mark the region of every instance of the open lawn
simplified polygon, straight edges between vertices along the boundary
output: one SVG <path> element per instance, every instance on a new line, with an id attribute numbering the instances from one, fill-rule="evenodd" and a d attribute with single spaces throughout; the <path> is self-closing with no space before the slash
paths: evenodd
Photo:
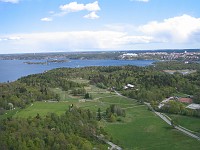
<path id="1" fill-rule="evenodd" d="M 77 103 L 76 106 L 77 106 L 84 109 L 89 109 L 94 112 L 97 112 L 98 110 L 99 107 L 103 113 L 104 112 L 106 111 L 106 107 L 107 108 L 111 105 L 104 104 L 100 102 L 85 102 L 83 103 Z"/>
<path id="2" fill-rule="evenodd" d="M 110 123 L 105 127 L 106 131 L 111 134 L 115 143 L 119 142 L 121 146 L 128 150 L 140 149 L 151 150 L 161 150 L 159 149 L 166 150 L 170 150 L 168 149 L 177 150 L 192 150 L 190 149 L 196 150 L 200 149 L 200 141 L 198 141 L 187 136 L 181 133 L 174 129 L 173 129 L 154 114 L 152 112 L 148 111 L 146 107 L 135 107 L 137 108 L 127 110 L 126 113 L 128 114 L 129 122 L 120 124 Z"/>
<path id="3" fill-rule="evenodd" d="M 86 84 L 89 83 L 89 80 L 84 79 L 80 78 L 75 78 L 70 80 L 77 83 L 82 83 Z"/>
<path id="4" fill-rule="evenodd" d="M 106 97 L 99 100 L 105 103 L 115 104 L 124 105 L 126 104 L 129 105 L 129 106 L 139 104 L 135 101 L 137 100 L 130 99 L 116 95 L 114 96 Z"/>
<path id="5" fill-rule="evenodd" d="M 101 89 L 93 85 L 88 85 L 90 86 L 84 88 L 89 92 L 94 93 L 110 93 L 105 89 Z"/>
<path id="6" fill-rule="evenodd" d="M 55 89 L 51 89 L 51 91 L 59 95 L 60 97 L 60 101 L 77 102 L 80 98 L 78 97 L 76 97 L 69 94 L 68 92 L 64 91 L 63 91 L 59 88 L 53 88 Z"/>
<path id="7" fill-rule="evenodd" d="M 186 128 L 195 132 L 198 132 L 200 136 L 200 118 L 192 117 L 185 116 L 179 115 L 169 115 L 171 118 L 176 120 L 178 124 Z"/>
<path id="8" fill-rule="evenodd" d="M 200 149 L 200 141 L 198 141 L 185 135 L 174 129 L 173 129 L 162 120 L 153 113 L 147 109 L 147 107 L 138 103 L 134 100 L 119 96 L 115 94 L 102 89 L 96 87 L 91 86 L 87 87 L 87 92 L 94 94 L 93 100 L 79 102 L 79 99 L 83 99 L 80 97 L 73 97 L 67 93 L 57 88 L 51 90 L 60 95 L 62 101 L 58 102 L 36 102 L 24 109 L 19 111 L 13 117 L 26 117 L 30 116 L 34 117 L 38 113 L 42 116 L 46 115 L 49 112 L 54 112 L 58 114 L 61 114 L 68 110 L 68 106 L 73 103 L 76 106 L 85 109 L 89 109 L 95 113 L 99 107 L 103 113 L 111 104 L 115 104 L 120 106 L 126 110 L 126 116 L 121 123 L 119 122 L 111 123 L 107 123 L 103 120 L 99 123 L 104 125 L 106 131 L 113 136 L 113 142 L 120 145 L 125 149 L 130 150 L 138 149 L 145 150 L 169 150 L 167 149 L 176 150 L 196 150 Z M 188 117 L 179 119 L 184 122 L 182 125 L 192 130 L 199 130 L 199 128 L 194 128 L 192 124 L 196 127 L 199 121 L 195 118 Z"/>
<path id="9" fill-rule="evenodd" d="M 70 104 L 71 103 L 63 102 L 36 102 L 30 105 L 25 109 L 19 111 L 13 116 L 16 117 L 34 117 L 38 114 L 40 114 L 40 116 L 43 116 L 47 114 L 48 113 L 49 113 L 53 112 L 59 114 L 63 114 L 67 109 L 68 111 L 68 108 Z"/>

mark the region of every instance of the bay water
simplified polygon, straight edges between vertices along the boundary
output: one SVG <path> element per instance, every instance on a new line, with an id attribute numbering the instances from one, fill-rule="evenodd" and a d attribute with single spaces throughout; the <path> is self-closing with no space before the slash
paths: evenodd
<path id="1" fill-rule="evenodd" d="M 44 62 L 47 60 L 0 60 L 0 82 L 9 82 L 17 80 L 18 78 L 32 74 L 41 73 L 45 71 L 57 68 L 64 68 L 62 67 L 69 68 L 74 68 L 90 66 L 120 66 L 129 65 L 142 66 L 146 66 L 150 65 L 154 62 L 156 61 L 152 60 L 70 60 L 67 62 L 59 63 L 55 63 L 51 62 L 47 64 L 49 65 L 39 64 L 27 64 L 23 62 Z"/>

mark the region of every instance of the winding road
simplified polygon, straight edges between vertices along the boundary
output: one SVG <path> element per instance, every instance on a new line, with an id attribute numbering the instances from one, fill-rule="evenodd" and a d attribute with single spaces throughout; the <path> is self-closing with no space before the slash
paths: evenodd
<path id="1" fill-rule="evenodd" d="M 144 102 L 144 104 L 145 104 L 158 116 L 168 124 L 171 126 L 172 125 L 171 122 L 170 118 L 168 116 L 164 115 L 161 113 L 154 110 L 150 104 L 151 103 Z M 189 130 L 178 125 L 179 126 L 174 126 L 174 128 L 182 132 L 187 135 L 200 141 L 200 137 L 194 134 Z M 121 95 L 119 92 L 115 91 L 116 94 L 120 96 L 124 97 L 126 96 Z M 170 96 L 169 100 L 171 98 Z"/>
<path id="2" fill-rule="evenodd" d="M 161 113 L 160 112 L 156 112 L 152 107 L 150 104 L 150 103 L 143 102 L 145 103 L 143 104 L 145 104 L 158 116 L 167 123 L 167 124 L 172 125 L 171 123 L 171 119 L 170 121 L 169 117 L 167 117 Z M 200 141 L 200 137 L 199 137 L 191 132 L 189 130 L 178 125 L 179 126 L 174 126 L 174 128 L 182 132 L 187 135 Z"/>

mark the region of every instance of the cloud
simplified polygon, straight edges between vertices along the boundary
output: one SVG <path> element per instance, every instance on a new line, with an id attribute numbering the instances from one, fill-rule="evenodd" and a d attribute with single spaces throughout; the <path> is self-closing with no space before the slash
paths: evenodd
<path id="1" fill-rule="evenodd" d="M 50 13 L 50 17 L 46 17 L 41 19 L 41 21 L 52 21 L 54 17 L 62 17 L 68 14 L 69 13 L 71 13 L 83 11 L 87 11 L 90 13 L 88 14 L 83 16 L 83 18 L 92 19 L 97 19 L 100 17 L 96 14 L 98 13 L 96 12 L 101 10 L 99 6 L 98 1 L 96 1 L 92 3 L 85 4 L 74 2 L 69 3 L 64 5 L 60 5 L 59 10 L 60 8 L 60 12 L 55 13 L 57 12 L 52 11 L 48 12 Z"/>
<path id="2" fill-rule="evenodd" d="M 41 18 L 41 21 L 49 22 L 52 21 L 52 18 L 44 17 L 46 18 Z"/>
<path id="3" fill-rule="evenodd" d="M 150 46 L 152 49 L 159 48 L 196 48 L 200 46 L 200 18 L 196 18 L 188 15 L 183 15 L 165 19 L 162 21 L 153 21 L 143 25 L 137 27 L 132 25 L 126 24 L 117 24 L 105 25 L 102 30 L 96 31 L 89 31 L 91 30 L 83 31 L 61 32 L 54 32 L 22 34 L 0 35 L 0 52 L 5 51 L 10 53 L 14 50 L 22 52 L 31 52 L 60 51 L 88 50 L 102 49 L 103 50 L 109 49 L 109 50 L 138 49 L 148 49 Z"/>
<path id="4" fill-rule="evenodd" d="M 7 41 L 14 40 L 12 41 L 16 40 L 20 40 L 22 38 L 18 36 L 6 36 L 4 37 L 0 37 L 0 41 Z"/>
<path id="5" fill-rule="evenodd" d="M 138 27 L 134 25 L 130 24 L 122 23 L 116 23 L 118 24 L 115 23 L 113 24 L 105 24 L 104 27 L 106 30 L 117 31 L 122 32 L 126 32 L 130 34 L 136 34 L 134 35 L 138 34 L 140 34 L 135 32 L 138 32 Z"/>
<path id="6" fill-rule="evenodd" d="M 14 3 L 18 3 L 20 1 L 18 0 L 0 0 L 0 2 L 5 2 Z"/>
<path id="7" fill-rule="evenodd" d="M 34 50 L 39 51 L 43 50 L 43 51 L 70 50 L 76 50 L 103 49 L 122 49 L 126 47 L 127 45 L 131 45 L 141 43 L 147 43 L 152 42 L 153 38 L 149 36 L 131 36 L 124 32 L 111 31 L 105 30 L 106 31 L 101 30 L 103 31 L 84 31 L 62 32 L 55 32 L 39 33 L 25 34 L 7 35 L 7 39 L 10 37 L 20 37 L 17 39 L 18 38 L 13 38 L 13 40 L 8 40 L 6 41 L 0 40 L 0 51 L 7 50 L 12 51 L 10 50 L 16 49 L 20 50 L 21 53 L 24 48 L 24 52 L 31 51 L 31 52 Z M 0 37 L 0 39 L 4 39 L 1 36 Z"/>
<path id="8" fill-rule="evenodd" d="M 96 2 L 85 4 L 86 5 L 82 4 L 78 4 L 77 2 L 72 2 L 68 4 L 62 5 L 60 7 L 61 10 L 67 12 L 76 12 L 85 10 L 90 11 L 99 11 L 100 9 L 99 4 L 98 6 L 98 1 L 94 1 Z"/>
<path id="9" fill-rule="evenodd" d="M 176 42 L 180 43 L 189 42 L 195 41 L 195 38 L 199 39 L 200 33 L 200 18 L 196 18 L 185 14 L 184 15 L 166 19 L 161 22 L 153 21 L 154 22 L 149 22 L 148 24 L 140 26 L 139 29 L 143 34 L 148 35 L 154 36 L 156 38 L 166 42 Z"/>
<path id="10" fill-rule="evenodd" d="M 59 7 L 61 11 L 61 12 L 55 14 L 52 16 L 64 16 L 69 13 L 84 11 L 89 11 L 90 13 L 82 17 L 89 19 L 97 19 L 100 17 L 95 13 L 98 11 L 100 11 L 100 7 L 99 6 L 98 1 L 94 1 L 96 2 L 85 4 L 80 4 L 76 2 L 72 2 L 68 4 L 62 5 Z"/>
<path id="11" fill-rule="evenodd" d="M 91 19 L 98 19 L 100 17 L 95 13 L 97 12 L 92 12 L 84 16 L 84 18 Z"/>
<path id="12" fill-rule="evenodd" d="M 81 11 L 84 10 L 84 4 L 79 4 L 76 2 L 72 2 L 70 3 L 65 5 L 61 5 L 60 8 L 62 11 L 73 12 Z"/>

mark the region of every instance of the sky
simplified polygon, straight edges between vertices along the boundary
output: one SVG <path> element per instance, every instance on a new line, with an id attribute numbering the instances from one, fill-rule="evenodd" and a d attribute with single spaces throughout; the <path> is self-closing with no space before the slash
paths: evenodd
<path id="1" fill-rule="evenodd" d="M 168 49 L 200 49 L 200 0 L 0 0 L 0 54 L 19 53 L 55 52 L 91 51 L 104 50 L 145 50 Z"/>

